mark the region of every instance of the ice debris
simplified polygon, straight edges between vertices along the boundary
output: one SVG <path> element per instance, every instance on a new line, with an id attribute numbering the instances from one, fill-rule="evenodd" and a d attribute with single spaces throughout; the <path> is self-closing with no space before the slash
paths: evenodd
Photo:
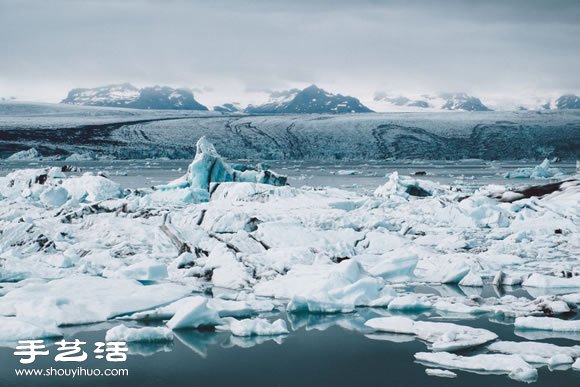
<path id="1" fill-rule="evenodd" d="M 478 373 L 499 374 L 506 374 L 512 379 L 525 382 L 531 382 L 536 380 L 538 375 L 537 370 L 517 355 L 495 354 L 482 354 L 471 356 L 462 356 L 446 352 L 439 352 L 435 353 L 425 352 L 415 353 L 415 359 L 422 363 L 431 366 L 435 365 L 441 367 L 461 370 Z"/>
<path id="2" fill-rule="evenodd" d="M 536 179 L 547 178 L 551 178 L 563 175 L 562 169 L 557 168 L 552 168 L 550 160 L 545 159 L 542 163 L 534 167 L 530 168 L 519 168 L 513 171 L 506 173 L 505 176 L 507 178 L 527 178 Z"/>
<path id="3" fill-rule="evenodd" d="M 379 331 L 384 332 L 415 335 L 420 339 L 430 343 L 429 348 L 434 351 L 454 351 L 481 345 L 496 339 L 497 335 L 490 331 L 483 329 L 459 325 L 451 323 L 420 321 L 415 321 L 405 317 L 396 316 L 392 317 L 381 317 L 368 320 L 365 325 Z"/>
<path id="4" fill-rule="evenodd" d="M 507 354 L 513 354 L 521 356 L 526 362 L 534 364 L 545 364 L 554 365 L 559 364 L 572 363 L 574 358 L 580 357 L 580 346 L 576 345 L 567 347 L 560 346 L 548 343 L 534 342 L 521 342 L 500 341 L 492 343 L 488 346 L 488 350 L 492 352 Z"/>
<path id="5" fill-rule="evenodd" d="M 567 320 L 551 317 L 537 317 L 530 316 L 526 317 L 517 317 L 514 324 L 516 329 L 523 330 L 543 330 L 548 331 L 571 332 L 580 332 L 580 320 Z"/>
<path id="6" fill-rule="evenodd" d="M 208 307 L 208 299 L 204 297 L 198 296 L 189 299 L 187 303 L 181 307 L 167 323 L 168 327 L 174 330 L 179 329 L 197 328 L 207 326 L 215 326 L 221 324 L 222 320 L 221 320 L 217 311 Z"/>
<path id="7" fill-rule="evenodd" d="M 27 161 L 40 160 L 42 159 L 42 155 L 34 148 L 30 148 L 30 149 L 17 152 L 8 157 L 7 160 L 14 161 Z"/>
<path id="8" fill-rule="evenodd" d="M 131 328 L 121 324 L 110 329 L 106 333 L 105 339 L 107 342 L 112 341 L 137 342 L 156 342 L 173 341 L 173 333 L 170 329 L 163 327 L 153 327 Z"/>
<path id="9" fill-rule="evenodd" d="M 447 378 L 456 378 L 457 374 L 454 372 L 447 370 L 439 369 L 427 368 L 426 370 L 425 368 L 425 373 L 430 376 L 433 376 Z"/>
<path id="10" fill-rule="evenodd" d="M 223 319 L 222 320 L 223 324 L 216 327 L 217 330 L 230 331 L 235 336 L 268 336 L 288 334 L 289 333 L 285 320 L 279 319 L 271 323 L 267 319 L 259 318 L 238 320 L 234 318 L 228 317 Z"/>

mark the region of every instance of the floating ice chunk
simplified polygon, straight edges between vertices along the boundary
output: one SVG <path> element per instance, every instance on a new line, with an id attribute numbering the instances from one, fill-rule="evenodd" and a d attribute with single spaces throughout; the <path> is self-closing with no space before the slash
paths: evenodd
<path id="1" fill-rule="evenodd" d="M 167 266 L 151 259 L 146 259 L 112 272 L 106 274 L 107 277 L 116 278 L 125 278 L 143 281 L 155 281 L 164 279 L 168 277 Z"/>
<path id="2" fill-rule="evenodd" d="M 568 288 L 576 289 L 580 289 L 580 276 L 576 276 L 571 278 L 565 278 L 561 277 L 549 276 L 537 273 L 534 273 L 523 282 L 523 286 L 529 287 L 542 288 L 551 288 L 570 289 Z"/>
<path id="3" fill-rule="evenodd" d="M 574 359 L 571 357 L 567 355 L 563 354 L 557 354 L 548 359 L 548 360 L 547 364 L 551 367 L 553 367 L 563 365 L 568 365 L 573 363 Z"/>
<path id="4" fill-rule="evenodd" d="M 425 341 L 431 344 L 429 348 L 434 351 L 454 351 L 477 346 L 484 344 L 497 338 L 496 334 L 488 330 L 459 325 L 451 323 L 420 321 L 416 321 L 403 317 L 388 317 L 374 318 L 367 321 L 365 325 L 380 331 L 393 333 L 412 334 Z"/>
<path id="5" fill-rule="evenodd" d="M 572 293 L 570 294 L 562 295 L 561 298 L 562 299 L 566 302 L 572 304 L 580 304 L 580 293 Z"/>
<path id="6" fill-rule="evenodd" d="M 83 154 L 76 153 L 72 153 L 72 154 L 67 157 L 66 157 L 65 161 L 69 162 L 82 161 L 88 161 L 95 160 L 95 157 L 89 153 L 81 153 Z"/>
<path id="7" fill-rule="evenodd" d="M 425 368 L 425 373 L 430 376 L 442 377 L 447 378 L 456 378 L 457 374 L 454 372 L 447 370 L 439 369 L 427 368 L 426 370 Z"/>
<path id="8" fill-rule="evenodd" d="M 54 207 L 54 208 L 62 206 L 68 199 L 69 194 L 65 188 L 61 187 L 52 187 L 43 191 L 40 195 L 40 201 L 47 207 Z"/>
<path id="9" fill-rule="evenodd" d="M 546 159 L 540 164 L 532 168 L 519 168 L 513 171 L 506 173 L 505 176 L 507 178 L 529 178 L 533 179 L 550 178 L 559 176 L 563 175 L 562 169 L 557 168 L 552 168 L 550 160 Z"/>
<path id="10" fill-rule="evenodd" d="M 411 319 L 405 317 L 397 316 L 392 317 L 374 318 L 369 320 L 365 322 L 365 325 L 376 330 L 383 332 L 395 333 L 400 334 L 408 334 L 415 335 L 415 322 Z"/>
<path id="11" fill-rule="evenodd" d="M 191 190 L 193 197 L 200 201 L 205 201 L 209 200 L 209 191 L 211 183 L 229 182 L 247 182 L 269 184 L 282 186 L 286 184 L 287 178 L 284 176 L 278 175 L 268 170 L 254 170 L 243 168 L 243 170 L 235 169 L 224 161 L 206 137 L 201 137 L 196 144 L 196 154 L 194 159 L 188 168 L 187 174 L 182 177 L 175 180 L 164 186 L 157 187 L 161 190 L 186 189 Z"/>
<path id="12" fill-rule="evenodd" d="M 336 175 L 345 176 L 349 175 L 353 175 L 360 174 L 360 172 L 355 170 L 338 170 L 337 172 L 336 170 Z"/>
<path id="13" fill-rule="evenodd" d="M 137 342 L 152 342 L 173 341 L 173 333 L 170 329 L 163 327 L 154 327 L 130 328 L 124 325 L 119 325 L 110 329 L 106 333 L 105 339 L 107 342 L 112 341 Z"/>
<path id="14" fill-rule="evenodd" d="M 521 277 L 514 276 L 510 276 L 505 273 L 502 271 L 498 271 L 494 277 L 492 283 L 496 286 L 514 286 L 522 284 L 523 280 Z"/>
<path id="15" fill-rule="evenodd" d="M 88 174 L 84 174 L 83 176 L 66 179 L 62 181 L 62 187 L 66 189 L 73 200 L 81 201 L 87 201 L 91 202 L 100 201 L 121 197 L 123 193 L 121 186 L 117 183 L 102 176 L 95 176 Z"/>
<path id="16" fill-rule="evenodd" d="M 506 374 L 511 378 L 518 381 L 531 382 L 537 380 L 537 370 L 517 355 L 493 354 L 482 354 L 471 356 L 460 356 L 455 354 L 443 352 L 432 353 L 428 352 L 415 353 L 415 359 L 422 363 L 478 373 L 501 374 Z"/>
<path id="17" fill-rule="evenodd" d="M 10 291 L 4 296 L 0 298 L 0 315 L 14 315 L 19 318 L 34 321 L 53 322 L 60 326 L 101 322 L 119 316 L 157 307 L 171 302 L 181 298 L 189 293 L 188 289 L 182 286 L 174 284 L 160 284 L 144 286 L 135 280 L 113 279 L 85 276 L 73 276 L 68 278 L 55 280 L 45 283 L 31 283 Z"/>
<path id="18" fill-rule="evenodd" d="M 374 192 L 374 195 L 378 197 L 388 197 L 392 195 L 396 195 L 405 198 L 409 198 L 410 196 L 425 197 L 431 196 L 437 193 L 445 191 L 438 184 L 428 181 L 399 176 L 398 172 L 392 172 L 389 177 L 389 181 L 383 185 L 378 187 Z"/>
<path id="19" fill-rule="evenodd" d="M 355 307 L 352 303 L 345 303 L 332 299 L 329 297 L 324 298 L 324 296 L 313 296 L 308 298 L 300 296 L 294 296 L 287 305 L 287 311 L 293 313 L 350 313 L 354 311 Z"/>
<path id="20" fill-rule="evenodd" d="M 520 342 L 500 341 L 489 344 L 488 349 L 492 352 L 520 355 L 527 363 L 537 363 L 553 365 L 560 364 L 573 363 L 573 358 L 580 357 L 580 346 L 563 347 L 548 343 L 532 342 Z"/>
<path id="21" fill-rule="evenodd" d="M 413 276 L 419 257 L 414 254 L 407 254 L 398 256 L 386 255 L 375 265 L 369 268 L 368 272 L 373 275 L 381 277 L 391 282 L 401 281 Z"/>
<path id="22" fill-rule="evenodd" d="M 452 255 L 448 257 L 436 257 L 441 259 L 429 262 L 433 267 L 429 267 L 425 266 L 422 268 L 427 270 L 416 271 L 425 281 L 444 284 L 457 284 L 470 272 L 470 266 L 467 260 L 464 256 L 457 254 L 459 255 Z M 428 263 L 424 261 L 423 264 L 425 265 Z"/>
<path id="23" fill-rule="evenodd" d="M 273 311 L 275 309 L 275 305 L 271 302 L 266 300 L 226 300 L 216 298 L 208 300 L 208 307 L 209 307 L 217 311 L 220 317 L 249 317 L 258 313 L 269 312 Z"/>
<path id="24" fill-rule="evenodd" d="M 414 294 L 409 294 L 394 298 L 388 305 L 388 309 L 391 310 L 401 311 L 408 312 L 423 311 L 431 308 L 432 304 L 428 301 L 421 298 Z"/>
<path id="25" fill-rule="evenodd" d="M 515 328 L 523 330 L 544 330 L 548 331 L 571 332 L 580 332 L 580 320 L 564 320 L 552 317 L 533 317 L 518 317 L 515 321 Z"/>
<path id="26" fill-rule="evenodd" d="M 235 336 L 267 336 L 288 334 L 289 333 L 286 322 L 281 319 L 279 319 L 271 323 L 268 320 L 260 318 L 238 320 L 234 318 L 228 317 L 221 320 L 226 324 L 217 326 L 216 329 L 226 331 L 230 331 Z"/>
<path id="27" fill-rule="evenodd" d="M 468 273 L 459 283 L 460 286 L 471 287 L 483 287 L 483 281 L 480 275 L 476 272 L 472 270 L 471 269 Z"/>
<path id="28" fill-rule="evenodd" d="M 174 330 L 178 329 L 197 328 L 203 326 L 212 326 L 219 325 L 222 321 L 219 316 L 218 312 L 208 307 L 208 300 L 200 296 L 192 297 L 189 302 L 181 307 L 167 323 L 168 327 Z"/>
<path id="29" fill-rule="evenodd" d="M 7 158 L 7 160 L 14 161 L 25 161 L 40 160 L 42 159 L 42 155 L 34 148 L 30 148 L 30 149 L 24 151 L 20 151 L 13 154 Z"/>
<path id="30" fill-rule="evenodd" d="M 577 358 L 573 364 L 572 365 L 572 369 L 577 370 L 575 371 L 580 371 L 580 358 Z"/>
<path id="31" fill-rule="evenodd" d="M 27 321 L 14 317 L 0 317 L 0 343 L 11 343 L 22 340 L 38 339 L 56 337 L 60 337 L 63 335 L 55 325 L 46 324 L 47 326 L 38 325 L 30 321 L 37 321 L 39 319 Z"/>

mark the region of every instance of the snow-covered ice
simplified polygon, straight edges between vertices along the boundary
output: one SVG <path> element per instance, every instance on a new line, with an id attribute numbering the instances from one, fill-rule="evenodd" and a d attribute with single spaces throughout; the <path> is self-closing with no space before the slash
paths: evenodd
<path id="1" fill-rule="evenodd" d="M 106 333 L 105 339 L 107 342 L 112 341 L 137 342 L 154 342 L 173 341 L 173 333 L 170 329 L 163 327 L 153 327 L 131 328 L 121 324 L 113 328 L 109 329 Z"/>
<path id="2" fill-rule="evenodd" d="M 518 317 L 515 321 L 515 328 L 522 330 L 543 330 L 547 331 L 570 332 L 580 332 L 580 320 L 564 320 L 559 318 L 549 317 L 534 317 L 531 316 L 527 317 Z"/>
<path id="3" fill-rule="evenodd" d="M 174 330 L 179 329 L 196 328 L 206 326 L 214 326 L 219 324 L 222 322 L 217 311 L 208 307 L 208 300 L 203 297 L 200 296 L 189 299 L 187 303 L 181 306 L 167 323 L 168 327 Z"/>
<path id="4" fill-rule="evenodd" d="M 433 376 L 447 378 L 456 378 L 457 374 L 454 372 L 447 370 L 439 369 L 427 368 L 426 370 L 425 368 L 425 373 L 430 376 Z"/>
<path id="5" fill-rule="evenodd" d="M 517 355 L 493 354 L 482 354 L 471 356 L 463 356 L 445 352 L 437 352 L 433 353 L 425 352 L 420 352 L 415 354 L 415 359 L 430 366 L 434 365 L 446 368 L 455 369 L 479 373 L 500 374 L 505 374 L 515 380 L 527 382 L 531 382 L 536 380 L 538 375 L 537 370 Z"/>
<path id="6" fill-rule="evenodd" d="M 536 363 L 553 365 L 558 364 L 572 363 L 574 358 L 580 357 L 580 345 L 566 347 L 554 345 L 555 344 L 536 342 L 520 342 L 498 341 L 489 345 L 488 349 L 492 352 L 508 354 L 515 354 L 521 356 L 527 363 Z"/>
<path id="7" fill-rule="evenodd" d="M 563 172 L 558 168 L 551 167 L 551 163 L 549 159 L 545 159 L 542 163 L 532 168 L 521 168 L 511 171 L 506 174 L 506 178 L 526 178 L 535 179 L 548 178 L 552 178 L 563 175 Z"/>
<path id="8" fill-rule="evenodd" d="M 223 325 L 216 326 L 216 329 L 221 330 L 229 331 L 236 336 L 268 336 L 289 334 L 289 332 L 285 321 L 281 319 L 271 322 L 265 319 L 258 318 L 238 320 L 232 317 L 229 317 L 222 319 Z"/>
<path id="9" fill-rule="evenodd" d="M 481 345 L 496 339 L 497 335 L 487 330 L 478 328 L 473 328 L 450 323 L 422 321 L 414 321 L 405 317 L 395 316 L 397 317 L 386 317 L 374 318 L 367 321 L 364 325 L 382 332 L 416 335 L 420 339 L 429 343 L 429 348 L 434 351 L 454 351 Z"/>

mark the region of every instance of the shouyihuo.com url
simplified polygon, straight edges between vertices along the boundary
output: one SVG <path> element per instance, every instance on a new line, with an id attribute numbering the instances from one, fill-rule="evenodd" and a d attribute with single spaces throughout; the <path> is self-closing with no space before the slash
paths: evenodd
<path id="1" fill-rule="evenodd" d="M 128 369 L 112 368 L 103 369 L 78 367 L 74 368 L 55 368 L 51 367 L 49 368 L 15 368 L 15 372 L 16 376 L 30 376 L 53 377 L 55 376 L 60 377 L 68 377 L 72 378 L 81 377 L 120 377 L 129 375 Z"/>

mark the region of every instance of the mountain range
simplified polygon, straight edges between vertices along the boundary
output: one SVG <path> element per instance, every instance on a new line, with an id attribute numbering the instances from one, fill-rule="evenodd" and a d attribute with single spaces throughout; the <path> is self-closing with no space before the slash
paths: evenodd
<path id="1" fill-rule="evenodd" d="M 77 105 L 111 107 L 119 107 L 139 109 L 143 109 L 200 110 L 207 111 L 208 108 L 196 101 L 191 90 L 184 88 L 179 88 L 175 89 L 167 86 L 160 86 L 146 87 L 139 89 L 128 83 L 113 85 L 91 88 L 79 88 L 71 90 L 66 98 L 60 103 Z"/>
<path id="2" fill-rule="evenodd" d="M 350 96 L 330 93 L 314 85 L 301 89 L 294 89 L 270 92 L 267 101 L 257 104 L 251 104 L 244 108 L 241 104 L 233 102 L 215 106 L 211 110 L 226 114 L 236 113 L 259 114 L 306 114 L 325 113 L 329 114 L 352 113 L 365 113 L 375 111 L 423 112 L 428 111 L 490 111 L 494 109 L 484 103 L 477 97 L 463 93 L 424 94 L 417 96 L 390 95 L 385 93 L 377 93 L 367 107 L 357 98 Z M 208 111 L 207 107 L 196 101 L 191 90 L 184 88 L 173 88 L 166 86 L 145 87 L 140 89 L 128 83 L 93 88 L 79 88 L 71 90 L 61 103 L 77 105 L 164 110 L 191 110 Z M 580 109 L 580 97 L 573 94 L 566 94 L 533 106 L 518 106 L 507 109 L 499 107 L 500 110 L 547 110 Z"/>
<path id="3" fill-rule="evenodd" d="M 261 105 L 250 105 L 245 110 L 246 113 L 256 114 L 305 113 L 362 113 L 373 112 L 369 108 L 365 106 L 356 98 L 339 94 L 332 94 L 314 85 L 312 85 L 302 90 L 292 89 L 287 91 L 271 93 L 270 101 Z"/>

